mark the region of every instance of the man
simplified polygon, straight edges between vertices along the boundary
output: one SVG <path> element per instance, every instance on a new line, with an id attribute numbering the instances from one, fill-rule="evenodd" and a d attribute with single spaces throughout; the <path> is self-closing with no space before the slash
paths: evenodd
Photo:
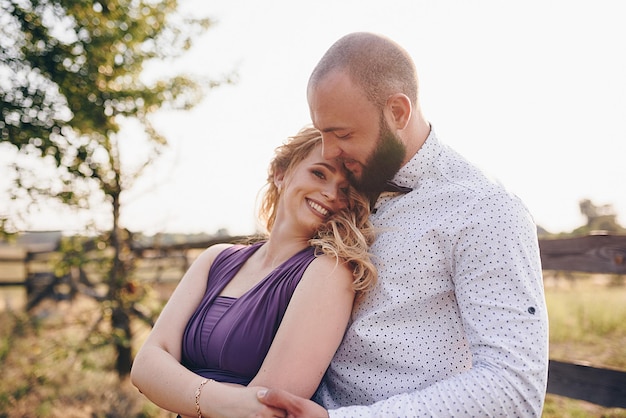
<path id="1" fill-rule="evenodd" d="M 329 49 L 311 74 L 307 94 L 313 125 L 323 133 L 323 157 L 340 160 L 351 171 L 357 184 L 377 196 L 371 217 L 380 234 L 371 248 L 379 270 L 379 284 L 353 309 L 352 322 L 314 399 L 329 411 L 314 403 L 277 390 L 259 391 L 260 402 L 287 410 L 290 416 L 374 417 L 437 416 L 540 416 L 545 395 L 548 360 L 548 326 L 535 224 L 521 202 L 439 141 L 419 106 L 417 77 L 413 61 L 404 50 L 388 38 L 368 33 L 353 33 L 342 38 Z M 393 179 L 394 188 L 385 187 Z"/>

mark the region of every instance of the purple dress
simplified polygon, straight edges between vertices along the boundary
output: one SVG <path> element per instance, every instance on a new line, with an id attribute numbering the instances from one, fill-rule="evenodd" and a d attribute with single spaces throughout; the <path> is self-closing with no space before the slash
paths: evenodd
<path id="1" fill-rule="evenodd" d="M 218 255 L 211 266 L 208 276 L 207 290 L 197 309 L 190 319 L 184 331 L 182 345 L 182 364 L 192 371 L 204 377 L 219 381 L 247 385 L 257 373 L 270 347 L 294 291 L 307 267 L 315 257 L 314 248 L 308 247 L 293 256 L 270 273 L 251 289 L 238 298 L 217 296 L 244 263 L 264 242 L 260 242 L 249 246 L 238 245 L 227 248 Z"/>

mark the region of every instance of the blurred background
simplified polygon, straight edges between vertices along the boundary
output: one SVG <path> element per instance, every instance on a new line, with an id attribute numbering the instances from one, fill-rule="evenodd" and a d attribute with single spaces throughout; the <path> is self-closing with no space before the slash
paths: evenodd
<path id="1" fill-rule="evenodd" d="M 184 111 L 162 109 L 150 115 L 151 123 L 169 141 L 167 149 L 122 196 L 121 222 L 127 229 L 152 234 L 160 232 L 211 233 L 223 228 L 236 235 L 256 230 L 255 211 L 257 195 L 264 184 L 267 164 L 275 147 L 310 121 L 304 92 L 310 72 L 325 50 L 342 35 L 354 31 L 371 31 L 387 35 L 404 46 L 415 59 L 420 78 L 422 107 L 441 138 L 525 200 L 539 225 L 552 233 L 571 231 L 585 222 L 578 203 L 589 198 L 596 206 L 611 205 L 622 225 L 626 216 L 626 195 L 620 185 L 626 174 L 622 158 L 626 153 L 626 54 L 622 53 L 626 31 L 622 1 L 538 1 L 516 2 L 447 0 L 443 1 L 394 0 L 383 4 L 377 1 L 320 1 L 313 3 L 283 0 L 269 2 L 180 0 L 181 12 L 213 19 L 210 28 L 194 37 L 192 47 L 179 57 L 144 62 L 140 79 L 149 84 L 163 77 L 184 74 L 220 80 L 230 76 L 234 82 L 207 91 L 194 108 Z M 94 214 L 77 217 L 76 213 L 42 208 L 19 225 L 25 229 L 81 230 Z M 133 168 L 146 154 L 140 131 L 133 120 L 119 121 L 124 163 Z M 0 213 L 22 213 L 25 208 L 1 198 Z M 0 153 L 3 166 L 16 158 L 11 148 L 1 147 Z M 97 218 L 102 229 L 111 222 L 105 207 Z M 0 184 L 5 190 L 12 176 L 2 174 Z"/>
<path id="2" fill-rule="evenodd" d="M 621 0 L 504 2 L 496 0 L 287 1 L 202 0 L 124 1 L 0 0 L 0 321 L 0 416 L 152 417 L 171 416 L 144 399 L 129 384 L 127 376 L 134 355 L 183 272 L 203 248 L 217 242 L 232 242 L 258 232 L 256 205 L 274 149 L 310 121 L 305 93 L 309 74 L 328 47 L 341 36 L 354 31 L 378 32 L 398 42 L 413 56 L 420 76 L 420 104 L 440 138 L 524 200 L 538 225 L 550 319 L 551 359 L 626 371 L 626 287 L 624 283 L 626 196 L 622 183 L 626 177 L 626 56 L 626 7 Z M 625 409 L 548 394 L 545 417 L 626 416 Z M 575 258 L 578 264 L 552 263 L 556 253 L 547 251 L 549 241 Z"/>

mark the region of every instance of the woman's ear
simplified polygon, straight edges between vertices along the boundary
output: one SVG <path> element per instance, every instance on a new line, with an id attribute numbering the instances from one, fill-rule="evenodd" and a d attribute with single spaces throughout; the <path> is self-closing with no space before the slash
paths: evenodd
<path id="1" fill-rule="evenodd" d="M 405 94 L 397 93 L 390 96 L 387 101 L 387 107 L 390 111 L 392 118 L 394 127 L 399 130 L 404 129 L 407 125 L 411 117 L 412 111 L 412 105 L 410 100 Z"/>
<path id="2" fill-rule="evenodd" d="M 274 176 L 274 181 L 273 179 L 274 184 L 280 193 L 284 182 L 284 172 L 277 172 Z"/>

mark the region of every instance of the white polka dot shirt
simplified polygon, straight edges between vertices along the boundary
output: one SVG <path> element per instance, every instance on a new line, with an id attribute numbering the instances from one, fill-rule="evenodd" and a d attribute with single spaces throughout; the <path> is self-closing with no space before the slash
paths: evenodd
<path id="1" fill-rule="evenodd" d="M 459 417 L 516 416 L 525 417 L 540 416 L 546 388 L 548 359 L 548 327 L 536 227 L 524 205 L 452 150 L 440 143 L 432 130 L 423 147 L 396 175 L 394 183 L 414 188 L 409 194 L 383 193 L 377 202 L 371 219 L 380 232 L 372 248 L 379 271 L 379 283 L 354 310 L 351 323 L 314 400 L 328 408 L 331 417 L 383 417 L 444 416 Z"/>

